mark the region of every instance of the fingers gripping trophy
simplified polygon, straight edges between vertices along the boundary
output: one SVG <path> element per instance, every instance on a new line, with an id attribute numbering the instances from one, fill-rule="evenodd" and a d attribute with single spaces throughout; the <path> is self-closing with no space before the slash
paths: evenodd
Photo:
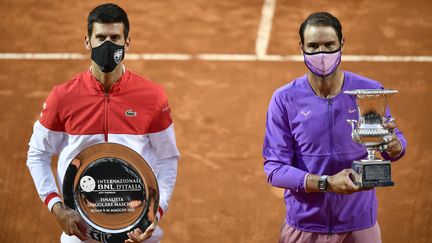
<path id="1" fill-rule="evenodd" d="M 394 118 L 387 118 L 385 114 L 388 96 L 399 93 L 395 90 L 371 89 L 360 89 L 358 90 L 346 91 L 343 93 L 355 96 L 357 104 L 359 117 L 358 120 L 348 120 L 352 127 L 352 138 L 355 142 L 365 145 L 368 154 L 367 157 L 361 160 L 353 161 L 352 168 L 356 173 L 354 176 L 354 183 L 363 188 L 376 187 L 393 186 L 394 184 L 391 178 L 391 165 L 389 160 L 383 160 L 375 156 L 376 151 L 382 152 L 387 149 L 387 145 L 395 135 L 393 129 L 387 129 L 385 125 L 387 123 L 393 122 Z"/>

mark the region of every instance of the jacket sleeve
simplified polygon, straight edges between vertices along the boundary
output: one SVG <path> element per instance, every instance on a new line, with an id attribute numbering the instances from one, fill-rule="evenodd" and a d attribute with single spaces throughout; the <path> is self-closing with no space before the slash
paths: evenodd
<path id="1" fill-rule="evenodd" d="M 26 164 L 30 172 L 40 198 L 47 206 L 50 211 L 55 203 L 61 201 L 56 183 L 56 181 L 51 168 L 51 156 L 59 153 L 62 147 L 64 137 L 64 133 L 61 128 L 62 127 L 59 123 L 57 109 L 58 111 L 57 103 L 54 91 L 52 91 L 45 102 L 43 111 L 41 113 L 41 119 L 35 122 L 32 135 L 29 143 L 29 147 Z"/>
<path id="2" fill-rule="evenodd" d="M 159 187 L 160 195 L 160 200 L 158 212 L 159 220 L 168 209 L 168 205 L 172 195 L 176 181 L 178 160 L 180 155 L 176 145 L 176 141 L 173 123 L 172 124 L 171 113 L 167 100 L 165 99 L 157 112 L 155 117 L 152 122 L 150 129 L 151 133 L 149 135 L 151 146 L 154 148 L 157 159 L 157 163 L 158 171 L 156 175 Z"/>
<path id="3" fill-rule="evenodd" d="M 293 146 L 294 144 L 294 139 L 290 129 L 287 111 L 285 107 L 276 92 L 271 99 L 267 114 L 266 125 L 266 129 L 263 148 L 264 166 L 264 170 L 267 176 L 269 182 L 272 186 L 298 191 L 304 191 L 304 180 L 307 172 L 293 166 L 294 154 Z"/>

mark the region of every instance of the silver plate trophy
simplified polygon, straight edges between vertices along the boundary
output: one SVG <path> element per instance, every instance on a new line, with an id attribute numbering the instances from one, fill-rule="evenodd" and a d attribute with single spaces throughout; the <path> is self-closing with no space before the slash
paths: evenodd
<path id="1" fill-rule="evenodd" d="M 393 119 L 387 118 L 385 114 L 387 103 L 388 95 L 399 93 L 397 90 L 369 89 L 360 89 L 359 90 L 345 91 L 344 94 L 355 95 L 357 104 L 359 117 L 358 120 L 348 120 L 352 127 L 352 139 L 356 142 L 365 145 L 368 153 L 367 158 L 360 160 L 353 161 L 352 168 L 357 174 L 354 177 L 354 183 L 362 188 L 392 186 L 395 184 L 391 179 L 391 166 L 390 161 L 378 158 L 374 155 L 378 151 L 382 152 L 386 150 L 388 142 L 391 141 L 394 131 L 385 128 L 383 124 L 393 121 Z"/>
<path id="2" fill-rule="evenodd" d="M 90 237 L 98 242 L 109 243 L 122 243 L 128 238 L 127 233 L 139 227 L 143 232 L 155 221 L 159 202 L 159 191 L 156 178 L 151 168 L 141 155 L 123 145 L 112 143 L 101 143 L 85 148 L 72 160 L 65 174 L 63 185 L 63 193 L 65 205 L 78 212 L 90 228 Z"/>

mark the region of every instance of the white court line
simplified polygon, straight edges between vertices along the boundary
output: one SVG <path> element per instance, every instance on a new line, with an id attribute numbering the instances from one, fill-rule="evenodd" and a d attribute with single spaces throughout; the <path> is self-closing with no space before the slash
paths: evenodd
<path id="1" fill-rule="evenodd" d="M 11 90 L 0 90 L 0 96 L 12 96 L 13 95 L 13 91 Z"/>
<path id="2" fill-rule="evenodd" d="M 82 60 L 90 58 L 89 54 L 75 53 L 0 53 L 0 59 L 21 60 L 27 60 L 25 59 L 34 60 L 62 60 L 66 59 L 71 60 Z M 192 55 L 186 54 L 168 54 L 162 53 L 148 54 L 142 53 L 144 54 L 126 53 L 126 59 L 133 60 L 192 60 Z"/>
<path id="3" fill-rule="evenodd" d="M 57 60 L 62 59 L 69 60 L 80 59 L 84 59 L 88 58 L 88 55 L 81 54 L 77 53 L 0 53 L 0 59 L 11 59 L 11 60 L 15 59 L 20 60 L 24 59 L 37 60 Z"/>
<path id="4" fill-rule="evenodd" d="M 189 61 L 193 60 L 210 61 L 255 61 L 278 62 L 303 62 L 303 56 L 299 55 L 266 55 L 260 56 L 252 54 L 199 54 L 195 55 L 189 54 L 173 53 L 169 54 L 165 53 L 126 53 L 126 60 L 162 61 Z M 0 60 L 86 60 L 90 58 L 88 54 L 76 53 L 0 53 Z M 390 55 L 342 55 L 342 61 L 347 62 L 432 62 L 432 56 L 412 56 Z"/>
<path id="5" fill-rule="evenodd" d="M 259 58 L 255 55 L 249 54 L 198 54 L 196 57 L 196 59 L 200 60 L 209 61 L 257 61 L 258 59 Z"/>
<path id="6" fill-rule="evenodd" d="M 26 94 L 25 95 L 26 98 L 32 98 L 47 97 L 49 93 L 49 91 L 39 90 L 35 90 L 37 91 L 33 91 Z"/>
<path id="7" fill-rule="evenodd" d="M 188 54 L 168 54 L 163 53 L 147 54 L 141 54 L 127 53 L 125 57 L 129 60 L 170 60 L 187 61 L 192 59 L 193 57 L 192 55 Z"/>
<path id="8" fill-rule="evenodd" d="M 262 57 L 266 55 L 269 42 L 271 34 L 272 24 L 274 13 L 275 12 L 276 0 L 265 0 L 263 5 L 259 27 L 258 29 L 256 42 L 255 47 L 255 52 L 257 56 Z"/>
<path id="9" fill-rule="evenodd" d="M 432 56 L 408 56 L 388 55 L 342 55 L 342 61 L 349 62 L 432 62 Z"/>
<path id="10" fill-rule="evenodd" d="M 209 61 L 265 61 L 282 62 L 286 61 L 303 62 L 303 56 L 299 55 L 288 55 L 284 56 L 280 55 L 265 55 L 261 56 L 249 54 L 200 54 L 196 56 L 196 59 L 200 60 Z"/>

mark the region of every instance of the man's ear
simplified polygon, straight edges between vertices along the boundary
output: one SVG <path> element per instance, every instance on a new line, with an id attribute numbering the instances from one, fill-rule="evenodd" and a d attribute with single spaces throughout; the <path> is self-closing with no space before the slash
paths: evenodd
<path id="1" fill-rule="evenodd" d="M 343 37 L 341 41 L 341 50 L 343 50 L 344 46 L 344 45 L 346 42 L 345 38 Z"/>
<path id="2" fill-rule="evenodd" d="M 128 36 L 125 41 L 125 48 L 124 46 L 125 50 L 126 51 L 127 51 L 129 47 L 131 40 L 130 36 L 129 38 Z"/>
<path id="3" fill-rule="evenodd" d="M 91 50 L 91 46 L 90 39 L 86 34 L 84 38 L 84 43 L 85 47 L 87 50 Z"/>
<path id="4" fill-rule="evenodd" d="M 299 40 L 299 42 L 300 54 L 304 55 L 303 54 L 304 51 L 303 50 L 303 43 L 302 45 L 301 40 Z"/>

